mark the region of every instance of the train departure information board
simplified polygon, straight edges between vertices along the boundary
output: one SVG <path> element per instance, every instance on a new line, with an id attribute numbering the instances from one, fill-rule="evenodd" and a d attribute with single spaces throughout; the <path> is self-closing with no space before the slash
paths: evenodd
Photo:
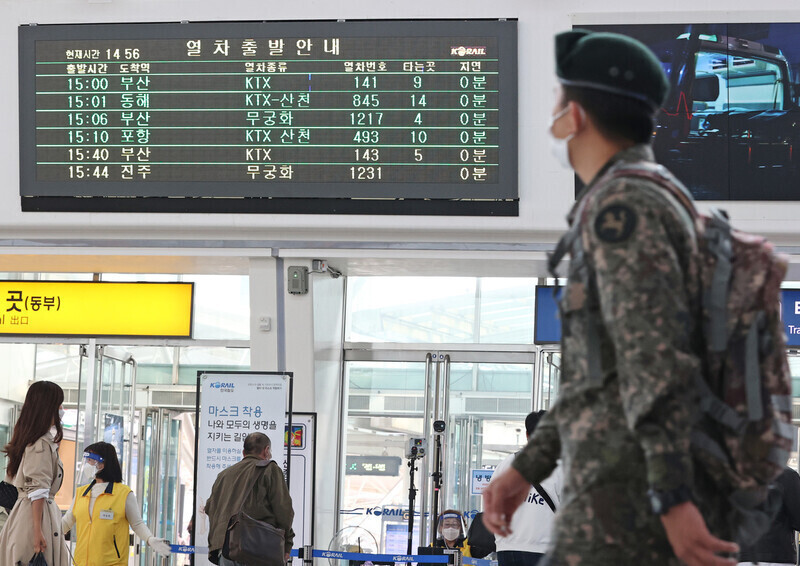
<path id="1" fill-rule="evenodd" d="M 20 26 L 21 191 L 23 210 L 451 214 L 517 214 L 517 49 L 515 21 L 396 21 L 316 22 L 54 25 Z"/>

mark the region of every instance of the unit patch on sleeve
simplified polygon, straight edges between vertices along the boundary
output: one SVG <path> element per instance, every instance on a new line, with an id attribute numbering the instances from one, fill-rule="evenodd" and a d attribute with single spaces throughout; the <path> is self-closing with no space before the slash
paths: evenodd
<path id="1" fill-rule="evenodd" d="M 594 223 L 595 232 L 600 240 L 609 243 L 619 243 L 628 239 L 635 230 L 637 222 L 637 218 L 632 209 L 627 206 L 618 204 L 614 204 L 606 207 L 599 212 Z"/>

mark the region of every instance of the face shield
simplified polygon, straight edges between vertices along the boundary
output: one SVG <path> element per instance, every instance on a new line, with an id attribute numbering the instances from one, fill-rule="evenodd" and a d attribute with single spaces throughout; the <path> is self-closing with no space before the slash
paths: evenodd
<path id="1" fill-rule="evenodd" d="M 464 531 L 463 526 L 463 521 L 461 515 L 456 513 L 444 513 L 439 520 L 439 528 L 441 535 L 444 540 L 452 541 L 457 539 L 462 536 Z"/>
<path id="2" fill-rule="evenodd" d="M 85 485 L 90 483 L 94 480 L 98 470 L 98 465 L 103 464 L 104 460 L 102 457 L 96 454 L 88 452 L 84 452 L 78 473 L 79 485 Z"/>

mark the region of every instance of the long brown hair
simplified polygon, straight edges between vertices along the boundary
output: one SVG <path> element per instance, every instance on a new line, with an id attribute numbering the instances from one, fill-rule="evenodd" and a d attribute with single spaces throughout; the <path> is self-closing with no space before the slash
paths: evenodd
<path id="1" fill-rule="evenodd" d="M 14 427 L 11 441 L 3 448 L 8 458 L 7 474 L 13 478 L 18 472 L 25 449 L 47 433 L 54 423 L 57 431 L 54 442 L 60 442 L 63 437 L 63 432 L 59 411 L 64 399 L 63 389 L 57 384 L 49 381 L 37 381 L 30 386 L 18 419 Z"/>

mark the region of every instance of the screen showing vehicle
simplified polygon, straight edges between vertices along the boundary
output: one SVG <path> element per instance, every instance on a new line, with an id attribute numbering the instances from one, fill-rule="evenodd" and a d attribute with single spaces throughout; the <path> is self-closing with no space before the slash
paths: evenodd
<path id="1" fill-rule="evenodd" d="M 517 214 L 517 50 L 515 21 L 320 21 L 308 22 L 69 25 L 20 26 L 21 192 L 23 210 L 386 213 L 397 214 Z"/>
<path id="2" fill-rule="evenodd" d="M 800 138 L 797 74 L 800 69 L 800 23 L 746 23 L 742 24 L 665 24 L 580 26 L 597 30 L 618 32 L 635 37 L 649 46 L 660 59 L 671 84 L 671 91 L 657 119 L 654 144 L 656 158 L 684 182 L 698 200 L 800 200 L 800 156 L 793 151 Z"/>

